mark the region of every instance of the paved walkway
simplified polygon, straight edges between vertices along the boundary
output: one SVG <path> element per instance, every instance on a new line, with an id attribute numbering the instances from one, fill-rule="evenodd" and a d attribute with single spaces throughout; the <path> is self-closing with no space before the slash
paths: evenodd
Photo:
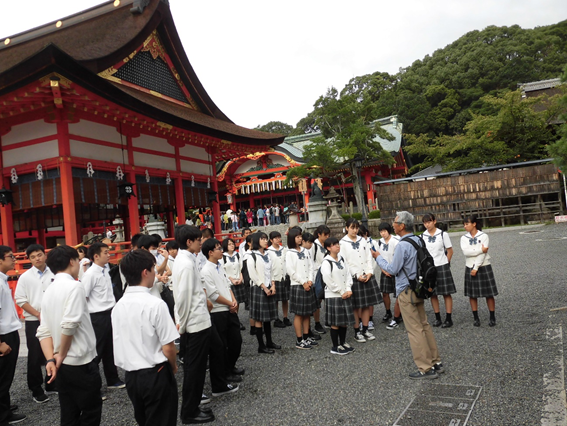
<path id="1" fill-rule="evenodd" d="M 406 376 L 415 369 L 404 327 L 388 332 L 379 320 L 385 311 L 382 305 L 377 308 L 375 317 L 378 323 L 375 341 L 363 344 L 353 343 L 350 329 L 347 338 L 358 349 L 354 354 L 343 357 L 330 355 L 330 334 L 324 335 L 319 347 L 309 352 L 293 349 L 294 335 L 292 328 L 274 329 L 274 340 L 284 347 L 273 356 L 257 354 L 256 339 L 244 332 L 243 352 L 239 364 L 247 369 L 241 389 L 235 394 L 216 399 L 210 404 L 217 416 L 216 425 L 391 425 L 464 425 L 475 426 L 566 425 L 564 371 L 564 333 L 567 328 L 566 268 L 567 250 L 567 223 L 522 229 L 512 228 L 490 234 L 490 252 L 500 294 L 496 298 L 497 327 L 489 328 L 487 307 L 483 300 L 479 301 L 481 328 L 474 328 L 468 300 L 463 295 L 464 258 L 459 247 L 460 236 L 449 233 L 456 250 L 452 267 L 458 291 L 454 298 L 454 328 L 434 330 L 447 372 L 437 380 L 426 383 L 412 381 Z M 54 425 L 59 423 L 57 396 L 44 405 L 35 404 L 26 388 L 25 377 L 25 358 L 20 358 L 11 398 L 29 418 L 23 425 Z M 103 425 L 134 425 L 132 408 L 125 391 L 107 391 L 108 398 L 103 407 Z M 427 309 L 431 321 L 434 315 L 428 302 Z M 176 378 L 181 386 L 181 369 Z M 241 318 L 246 324 L 246 314 L 241 312 Z M 208 381 L 205 391 L 211 393 Z"/>

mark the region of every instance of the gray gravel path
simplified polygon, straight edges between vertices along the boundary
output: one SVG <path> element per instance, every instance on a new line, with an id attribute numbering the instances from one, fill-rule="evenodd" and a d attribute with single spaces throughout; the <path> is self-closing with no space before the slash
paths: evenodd
<path id="1" fill-rule="evenodd" d="M 558 371 L 553 359 L 561 349 L 546 337 L 547 330 L 567 325 L 567 311 L 549 311 L 566 305 L 567 224 L 490 232 L 492 261 L 500 294 L 496 299 L 497 327 L 488 328 L 488 312 L 484 300 L 478 300 L 482 326 L 474 329 L 468 300 L 463 295 L 464 259 L 459 247 L 460 235 L 449 234 L 456 249 L 452 268 L 458 291 L 454 300 L 454 328 L 434 330 L 447 372 L 434 383 L 484 386 L 468 422 L 469 426 L 508 425 L 540 425 L 544 408 L 544 375 Z M 407 375 L 415 369 L 404 327 L 388 332 L 379 320 L 385 312 L 383 306 L 378 306 L 375 316 L 378 323 L 375 341 L 363 344 L 353 343 L 351 329 L 346 337 L 357 350 L 354 354 L 343 357 L 329 355 L 330 337 L 327 333 L 318 348 L 311 351 L 294 350 L 294 334 L 292 328 L 274 330 L 274 340 L 285 348 L 272 356 L 256 354 L 256 339 L 243 331 L 243 352 L 239 364 L 247 369 L 243 384 L 237 393 L 216 399 L 210 404 L 217 418 L 216 425 L 362 425 L 392 425 L 424 384 L 410 380 Z M 56 395 L 45 405 L 34 404 L 26 387 L 25 372 L 25 358 L 20 358 L 12 391 L 12 400 L 29 419 L 21 425 L 59 425 L 59 408 Z M 108 399 L 103 406 L 103 425 L 134 425 L 132 406 L 124 390 L 107 391 Z M 431 306 L 427 303 L 430 321 L 434 318 Z M 179 387 L 182 381 L 181 369 L 177 376 Z M 247 325 L 246 317 L 243 311 L 240 316 Z M 435 424 L 435 415 L 431 414 L 431 424 Z M 206 392 L 210 393 L 210 386 L 207 382 Z"/>

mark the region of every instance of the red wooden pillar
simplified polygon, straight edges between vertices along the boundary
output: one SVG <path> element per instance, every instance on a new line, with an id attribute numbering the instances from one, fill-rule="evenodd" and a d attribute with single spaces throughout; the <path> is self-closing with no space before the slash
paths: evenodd
<path id="1" fill-rule="evenodd" d="M 175 195 L 177 214 L 177 223 L 180 225 L 185 224 L 185 213 L 184 194 L 182 177 L 180 176 L 174 179 L 175 191 Z"/>
<path id="2" fill-rule="evenodd" d="M 253 195 L 251 192 L 249 196 L 249 201 L 250 207 L 251 209 L 255 207 L 255 205 Z"/>
<path id="3" fill-rule="evenodd" d="M 211 168 L 212 172 L 211 181 L 212 190 L 216 193 L 216 200 L 212 203 L 214 220 L 214 230 L 215 234 L 219 234 L 222 232 L 221 223 L 220 206 L 218 190 L 218 184 L 216 172 L 216 157 L 215 150 L 210 150 L 211 162 Z"/>
<path id="4" fill-rule="evenodd" d="M 372 180 L 372 178 L 374 174 L 372 169 L 368 169 L 368 170 L 364 172 L 363 177 L 364 175 L 364 181 L 367 187 L 366 189 L 367 199 L 367 204 L 371 203 L 374 204 L 374 186 Z"/>
<path id="5" fill-rule="evenodd" d="M 174 232 L 175 228 L 174 223 L 175 222 L 174 217 L 174 212 L 172 211 L 168 211 L 167 214 L 167 229 L 168 237 L 172 238 L 173 236 L 174 238 Z"/>
<path id="6" fill-rule="evenodd" d="M 2 239 L 2 244 L 11 247 L 14 252 L 18 249 L 15 246 L 15 236 L 13 224 L 12 207 L 11 203 L 4 206 L 0 205 L 0 215 Z M 10 128 L 0 128 L 0 170 L 3 170 L 3 157 L 1 148 L 2 144 L 2 136 L 6 134 L 10 131 Z M 3 188 L 10 189 L 9 179 L 1 175 L 0 178 L 4 184 Z"/>
<path id="7" fill-rule="evenodd" d="M 140 232 L 139 215 L 139 211 L 138 202 L 140 195 L 140 190 L 135 184 L 134 191 L 137 196 L 128 198 L 128 208 L 129 220 L 130 236 L 125 238 L 130 241 L 132 236 Z M 136 177 L 135 172 L 127 172 L 127 181 L 131 183 L 136 183 Z"/>
<path id="8" fill-rule="evenodd" d="M 57 121 L 57 128 L 60 168 L 60 175 L 62 195 L 62 205 L 64 222 L 65 236 L 65 241 L 67 245 L 73 246 L 77 244 L 79 239 L 75 208 L 75 203 L 73 185 L 73 181 L 70 151 L 69 131 L 67 122 Z"/>

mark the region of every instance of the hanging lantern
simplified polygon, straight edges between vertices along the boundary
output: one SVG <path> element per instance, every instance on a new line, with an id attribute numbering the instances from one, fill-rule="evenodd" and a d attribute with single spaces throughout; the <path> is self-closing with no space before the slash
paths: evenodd
<path id="1" fill-rule="evenodd" d="M 207 191 L 207 199 L 208 203 L 218 202 L 217 201 L 217 192 L 213 191 Z"/>
<path id="2" fill-rule="evenodd" d="M 124 179 L 124 174 L 121 167 L 119 166 L 117 166 L 116 173 L 117 180 L 119 180 L 120 181 Z"/>
<path id="3" fill-rule="evenodd" d="M 170 175 L 169 171 L 166 175 L 166 184 L 169 185 L 171 184 L 172 180 L 170 176 Z"/>
<path id="4" fill-rule="evenodd" d="M 211 180 L 209 176 L 207 184 L 207 188 L 210 189 L 211 185 L 210 187 Z"/>
<path id="5" fill-rule="evenodd" d="M 11 171 L 11 181 L 13 184 L 17 183 L 18 179 L 18 176 L 15 168 L 12 168 Z"/>
<path id="6" fill-rule="evenodd" d="M 148 171 L 146 168 L 145 173 L 145 178 L 147 183 L 151 182 L 150 181 L 150 176 Z"/>
<path id="7" fill-rule="evenodd" d="M 6 204 L 13 203 L 13 194 L 11 190 L 2 188 L 1 190 L 0 188 L 0 205 L 5 206 Z"/>
<path id="8" fill-rule="evenodd" d="M 44 176 L 43 175 L 42 165 L 40 164 L 38 164 L 36 168 L 36 174 L 37 180 L 42 180 Z"/>
<path id="9" fill-rule="evenodd" d="M 133 186 L 136 184 L 126 182 L 119 185 L 118 186 L 119 194 L 119 198 L 124 198 L 128 199 L 133 196 L 136 197 Z"/>
<path id="10" fill-rule="evenodd" d="M 194 187 L 195 187 L 195 183 L 194 176 L 191 176 L 191 186 Z"/>

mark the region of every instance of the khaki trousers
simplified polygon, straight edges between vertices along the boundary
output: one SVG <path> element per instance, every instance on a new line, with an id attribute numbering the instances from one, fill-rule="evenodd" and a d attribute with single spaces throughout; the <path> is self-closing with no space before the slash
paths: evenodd
<path id="1" fill-rule="evenodd" d="M 435 339 L 430 325 L 427 320 L 424 305 L 424 300 L 417 298 L 414 292 L 408 288 L 398 295 L 398 299 L 400 308 L 412 351 L 414 361 L 418 368 L 422 372 L 427 372 L 437 363 L 441 361 Z"/>

